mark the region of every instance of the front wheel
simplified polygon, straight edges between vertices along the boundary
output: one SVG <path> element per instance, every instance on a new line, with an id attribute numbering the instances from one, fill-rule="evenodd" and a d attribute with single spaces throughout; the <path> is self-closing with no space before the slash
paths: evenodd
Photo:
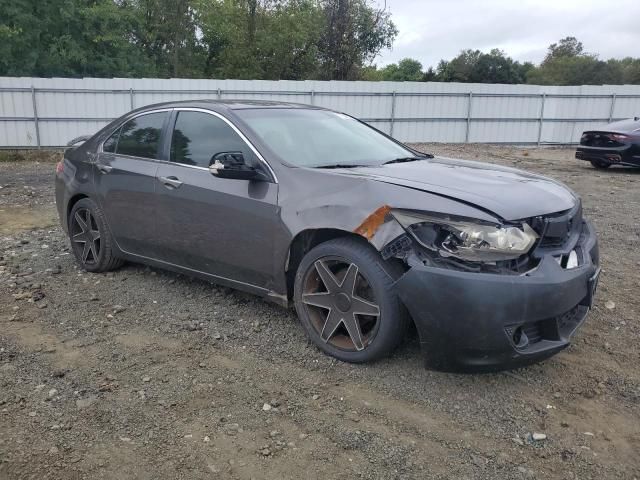
<path id="1" fill-rule="evenodd" d="M 357 363 L 372 361 L 388 355 L 404 337 L 408 324 L 408 316 L 393 288 L 393 283 L 399 272 L 381 258 L 380 254 L 365 241 L 354 238 L 339 238 L 318 245 L 305 255 L 296 273 L 294 292 L 295 307 L 302 324 L 312 342 L 326 353 L 343 361 Z"/>

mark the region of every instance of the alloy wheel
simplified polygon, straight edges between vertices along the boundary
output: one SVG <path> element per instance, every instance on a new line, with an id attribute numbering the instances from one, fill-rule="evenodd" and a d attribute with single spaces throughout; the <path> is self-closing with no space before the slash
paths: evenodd
<path id="1" fill-rule="evenodd" d="M 357 265 L 338 257 L 325 257 L 315 261 L 312 267 L 308 269 L 303 282 L 302 301 L 308 313 L 314 328 L 323 341 L 337 348 L 348 351 L 362 351 L 372 341 L 378 330 L 381 312 L 369 282 L 359 270 Z"/>
<path id="2" fill-rule="evenodd" d="M 90 265 L 98 263 L 100 255 L 101 242 L 100 241 L 100 233 L 94 216 L 90 210 L 85 208 L 81 208 L 76 211 L 72 219 L 71 233 L 71 237 L 74 247 L 78 253 L 78 258 L 83 264 Z"/>

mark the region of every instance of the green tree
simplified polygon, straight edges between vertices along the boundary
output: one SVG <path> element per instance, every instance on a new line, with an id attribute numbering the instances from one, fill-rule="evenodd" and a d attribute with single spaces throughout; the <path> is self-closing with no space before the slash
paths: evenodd
<path id="1" fill-rule="evenodd" d="M 437 81 L 437 74 L 434 68 L 433 67 L 429 67 L 424 73 L 422 80 L 423 81 L 428 82 Z"/>
<path id="2" fill-rule="evenodd" d="M 329 79 L 352 79 L 361 78 L 364 66 L 376 56 L 380 49 L 390 45 L 396 31 L 390 20 L 388 12 L 374 8 L 365 0 L 194 0 L 194 8 L 202 34 L 205 62 L 204 69 L 207 75 L 230 78 L 286 79 L 324 78 Z"/>
<path id="3" fill-rule="evenodd" d="M 622 83 L 623 77 L 623 68 L 617 60 L 606 62 L 598 59 L 597 55 L 586 53 L 581 42 L 574 37 L 566 37 L 558 42 L 550 45 L 546 57 L 539 67 L 530 70 L 527 75 L 527 83 L 546 85 L 578 85 L 589 84 L 593 85 Z"/>
<path id="4" fill-rule="evenodd" d="M 132 33 L 132 43 L 143 51 L 152 62 L 158 75 L 164 77 L 192 77 L 201 75 L 203 51 L 197 36 L 196 14 L 189 0 L 128 0 L 136 15 L 136 21 Z"/>
<path id="5" fill-rule="evenodd" d="M 0 0 L 0 75 L 69 76 L 106 76 L 215 77 L 257 79 L 305 79 L 309 78 L 350 79 L 361 78 L 363 68 L 372 61 L 381 49 L 389 47 L 396 33 L 388 11 L 375 7 L 369 0 L 21 0 Z"/>
<path id="6" fill-rule="evenodd" d="M 322 31 L 319 42 L 319 65 L 318 76 L 323 79 L 344 80 L 353 80 L 359 78 L 363 67 L 374 59 L 383 48 L 390 48 L 398 32 L 390 17 L 390 13 L 386 10 L 372 6 L 369 0 L 320 0 L 324 18 Z"/>
<path id="7" fill-rule="evenodd" d="M 130 40 L 132 30 L 136 22 L 135 10 L 127 3 L 116 3 L 111 0 L 95 0 L 90 2 L 78 0 L 0 0 L 0 75 L 63 76 L 135 76 L 155 73 L 151 63 Z"/>
<path id="8" fill-rule="evenodd" d="M 583 44 L 574 37 L 569 36 L 562 39 L 557 43 L 553 43 L 548 47 L 548 51 L 542 64 L 561 58 L 571 58 L 581 56 L 587 56 L 584 52 Z"/>
<path id="9" fill-rule="evenodd" d="M 498 49 L 493 49 L 488 53 L 484 53 L 479 50 L 464 50 L 456 57 L 449 61 L 441 60 L 437 68 L 437 80 L 448 82 L 483 83 L 492 83 L 511 84 L 524 83 L 527 71 L 531 69 L 532 65 L 527 63 L 522 64 L 509 57 L 502 51 Z"/>
<path id="10" fill-rule="evenodd" d="M 621 70 L 621 83 L 626 84 L 640 84 L 640 58 L 634 58 L 628 57 L 621 60 L 609 60 L 609 62 L 617 62 Z"/>
<path id="11" fill-rule="evenodd" d="M 392 64 L 388 65 L 381 70 L 381 76 L 383 80 L 390 81 L 422 81 L 424 76 L 422 64 L 418 61 L 410 58 L 401 59 L 397 64 Z"/>

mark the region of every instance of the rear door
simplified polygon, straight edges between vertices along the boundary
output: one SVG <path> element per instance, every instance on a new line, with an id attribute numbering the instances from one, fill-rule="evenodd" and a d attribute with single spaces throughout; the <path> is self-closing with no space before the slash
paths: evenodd
<path id="1" fill-rule="evenodd" d="M 155 207 L 156 174 L 161 156 L 162 136 L 170 115 L 170 109 L 141 114 L 127 121 L 105 141 L 99 154 L 95 165 L 97 170 L 94 176 L 98 200 L 105 214 L 112 233 L 119 247 L 125 252 L 154 258 L 156 254 L 154 211 Z"/>
<path id="2" fill-rule="evenodd" d="M 217 114 L 193 110 L 178 110 L 174 113 L 169 162 L 161 164 L 157 173 L 157 227 L 161 260 L 230 280 L 263 288 L 269 288 L 273 273 L 273 238 L 278 219 L 277 192 L 278 187 L 275 182 L 218 178 L 208 171 L 213 156 L 222 152 L 241 152 L 246 160 L 270 175 L 268 168 L 229 122 Z"/>

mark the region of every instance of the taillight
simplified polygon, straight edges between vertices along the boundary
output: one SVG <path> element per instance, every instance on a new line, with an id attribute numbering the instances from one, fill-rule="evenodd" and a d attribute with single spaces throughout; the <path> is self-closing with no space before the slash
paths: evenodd
<path id="1" fill-rule="evenodd" d="M 58 161 L 56 165 L 56 174 L 60 174 L 63 172 L 64 168 L 64 162 L 62 161 Z"/>
<path id="2" fill-rule="evenodd" d="M 629 137 L 627 135 L 619 134 L 611 134 L 610 137 L 614 140 L 619 141 L 623 141 L 628 140 Z"/>

